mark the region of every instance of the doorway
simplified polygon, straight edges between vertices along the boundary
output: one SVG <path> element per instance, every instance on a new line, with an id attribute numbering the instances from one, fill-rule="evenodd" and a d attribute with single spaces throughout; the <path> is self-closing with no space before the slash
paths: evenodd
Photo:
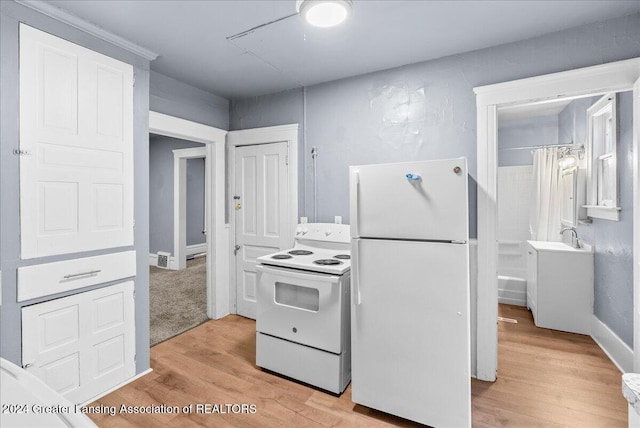
<path id="1" fill-rule="evenodd" d="M 632 213 L 635 233 L 633 238 L 634 258 L 633 264 L 634 324 L 633 335 L 637 339 L 640 329 L 638 315 L 638 298 L 640 291 L 638 252 L 640 248 L 640 238 L 637 233 L 640 220 L 640 204 L 637 196 L 640 192 L 639 159 L 637 154 L 640 147 L 638 132 L 640 85 L 637 81 L 640 73 L 640 58 L 506 83 L 475 88 L 478 110 L 478 250 L 477 353 L 477 379 L 495 382 L 497 367 L 497 326 L 496 321 L 498 313 L 497 242 L 497 222 L 498 158 L 497 154 L 498 122 L 498 112 L 500 108 L 526 103 L 545 102 L 562 98 L 572 99 L 589 95 L 602 95 L 606 93 L 633 89 L 633 121 L 634 125 L 633 148 L 633 191 L 634 199 Z M 640 352 L 635 352 L 634 359 L 637 370 Z M 634 340 L 638 347 L 639 340 Z"/>
<path id="2" fill-rule="evenodd" d="M 206 149 L 204 144 L 151 133 L 149 140 L 149 182 L 150 267 L 149 284 L 150 342 L 151 346 L 182 333 L 208 320 L 207 312 L 206 257 L 207 252 L 205 219 L 207 186 L 206 179 Z"/>
<path id="3" fill-rule="evenodd" d="M 631 178 L 632 128 L 633 108 L 631 91 L 510 106 L 498 109 L 497 258 L 499 341 L 509 332 L 533 338 L 523 346 L 530 354 L 542 355 L 550 346 L 538 347 L 536 340 L 550 337 L 576 360 L 593 347 L 604 357 L 602 350 L 597 349 L 596 341 L 622 372 L 632 370 L 632 318 L 619 315 L 633 312 L 633 232 L 633 198 Z M 595 174 L 593 185 L 598 194 L 610 194 L 605 205 L 597 207 L 597 212 L 591 212 L 593 202 L 587 195 L 590 164 Z M 601 111 L 604 104 L 609 105 L 608 116 L 597 124 L 589 118 L 591 113 Z M 500 343 L 499 360 L 504 361 L 507 347 Z M 612 350 L 609 337 L 618 342 L 620 350 Z M 599 144 L 598 137 L 608 136 L 607 144 Z M 601 125 L 606 122 L 610 126 L 607 132 Z M 617 191 L 608 191 L 616 183 Z"/>
<path id="4" fill-rule="evenodd" d="M 207 212 L 205 223 L 207 233 L 206 250 L 206 292 L 207 296 L 206 305 L 208 318 L 213 319 L 221 318 L 230 313 L 228 279 L 228 270 L 229 262 L 227 249 L 229 244 L 228 227 L 225 226 L 224 204 L 225 186 L 225 139 L 227 131 L 167 115 L 155 112 L 149 112 L 149 133 L 196 142 L 205 144 L 206 156 L 205 162 L 206 166 L 205 179 L 208 184 L 208 193 L 205 200 Z"/>

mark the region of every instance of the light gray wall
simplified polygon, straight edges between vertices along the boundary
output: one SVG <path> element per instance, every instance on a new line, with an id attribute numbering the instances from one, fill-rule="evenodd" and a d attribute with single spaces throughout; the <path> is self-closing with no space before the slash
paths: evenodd
<path id="1" fill-rule="evenodd" d="M 173 150 L 204 146 L 203 144 L 153 134 L 149 135 L 149 202 L 150 206 L 149 233 L 150 253 L 154 254 L 160 251 L 174 253 L 174 205 L 173 201 L 174 181 L 174 159 Z M 187 245 L 205 243 L 202 227 L 204 202 L 204 161 L 196 159 L 194 163 L 187 162 Z M 199 240 L 195 240 L 197 234 L 201 235 Z"/>
<path id="2" fill-rule="evenodd" d="M 151 70 L 150 81 L 150 94 L 149 101 L 151 110 L 157 112 L 204 124 L 225 130 L 229 130 L 229 100 L 189 85 Z"/>
<path id="3" fill-rule="evenodd" d="M 633 115 L 632 92 L 618 94 L 617 114 L 618 118 L 618 141 L 617 150 L 619 185 L 619 205 L 622 209 L 619 222 L 594 218 L 592 224 L 578 225 L 578 236 L 595 247 L 594 310 L 595 315 L 628 345 L 633 348 L 633 218 L 632 123 Z M 559 135 L 568 136 L 583 145 L 586 138 L 586 109 L 600 97 L 572 101 L 560 114 Z"/>
<path id="4" fill-rule="evenodd" d="M 304 126 L 304 116 L 305 112 L 304 99 L 304 88 L 298 88 L 274 94 L 244 99 L 240 102 L 231 102 L 230 111 L 230 130 L 236 130 L 290 124 L 300 124 L 299 128 L 298 185 L 299 190 L 298 209 L 300 216 L 305 212 L 305 159 L 310 157 L 303 144 L 305 131 Z"/>
<path id="5" fill-rule="evenodd" d="M 187 159 L 187 180 L 186 215 L 187 219 L 186 230 L 187 234 L 186 239 L 186 245 L 194 245 L 206 243 L 206 236 L 202 233 L 205 228 L 204 221 L 205 181 L 205 161 L 203 157 L 202 159 Z"/>
<path id="6" fill-rule="evenodd" d="M 342 215 L 346 224 L 349 220 L 348 201 L 348 165 L 466 156 L 468 160 L 471 180 L 470 191 L 470 235 L 476 237 L 476 187 L 473 181 L 476 175 L 476 111 L 473 87 L 615 61 L 640 56 L 640 13 L 629 16 L 579 27 L 527 40 L 327 83 L 306 88 L 301 104 L 298 94 L 293 101 L 289 92 L 242 100 L 232 100 L 231 129 L 282 123 L 282 117 L 303 117 L 305 129 L 301 146 L 305 154 L 305 186 L 300 187 L 300 200 L 306 200 L 301 215 L 313 213 L 313 184 L 309 152 L 312 146 L 318 146 L 318 221 L 331 221 L 334 215 Z M 281 115 L 275 107 L 287 99 L 304 108 L 296 114 L 289 109 Z M 409 103 L 412 114 L 409 118 L 398 123 L 403 103 Z"/>
<path id="7" fill-rule="evenodd" d="M 16 268 L 23 266 L 134 249 L 137 253 L 137 274 L 135 278 L 136 362 L 136 373 L 140 373 L 149 368 L 148 238 L 149 234 L 148 192 L 149 184 L 148 160 L 149 62 L 137 56 L 60 22 L 13 2 L 1 1 L 0 6 L 0 88 L 2 102 L 0 116 L 0 236 L 2 283 L 2 305 L 0 311 L 0 356 L 21 365 L 21 307 L 76 293 L 78 290 L 23 302 L 16 302 Z M 133 65 L 136 76 L 134 91 L 134 196 L 134 214 L 136 221 L 134 236 L 135 246 L 26 260 L 20 260 L 19 213 L 19 159 L 11 153 L 18 145 L 19 137 L 18 120 L 19 105 L 18 78 L 18 25 L 19 21 L 106 55 Z M 108 285 L 107 284 L 81 289 L 85 291 Z"/>
<path id="8" fill-rule="evenodd" d="M 515 166 L 532 165 L 533 161 L 532 150 L 504 150 L 521 147 L 527 147 L 541 145 L 549 145 L 568 142 L 558 140 L 558 115 L 551 115 L 547 116 L 505 121 L 499 121 L 498 138 L 498 162 L 499 166 Z"/>

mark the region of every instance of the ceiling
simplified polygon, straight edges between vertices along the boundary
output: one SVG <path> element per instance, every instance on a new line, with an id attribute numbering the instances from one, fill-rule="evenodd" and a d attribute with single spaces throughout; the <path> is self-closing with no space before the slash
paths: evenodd
<path id="1" fill-rule="evenodd" d="M 262 27 L 232 40 L 226 38 L 295 13 L 295 0 L 177 1 L 58 0 L 48 2 L 55 6 L 159 54 L 150 66 L 153 70 L 215 94 L 231 99 L 266 94 L 301 86 L 305 86 L 516 41 L 593 22 L 640 12 L 640 1 L 581 1 L 577 0 L 535 1 L 520 0 L 478 1 L 376 1 L 354 0 L 352 17 L 340 26 L 328 29 L 320 29 L 305 25 L 297 15 Z"/>

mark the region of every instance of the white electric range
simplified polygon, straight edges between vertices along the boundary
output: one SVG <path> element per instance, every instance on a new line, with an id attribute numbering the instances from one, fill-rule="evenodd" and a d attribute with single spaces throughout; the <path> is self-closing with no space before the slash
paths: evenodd
<path id="1" fill-rule="evenodd" d="M 350 230 L 348 225 L 324 223 L 299 224 L 296 233 L 294 248 L 259 257 L 256 327 L 257 331 L 256 354 L 256 364 L 264 368 L 338 394 L 342 393 L 351 380 L 350 332 Z"/>

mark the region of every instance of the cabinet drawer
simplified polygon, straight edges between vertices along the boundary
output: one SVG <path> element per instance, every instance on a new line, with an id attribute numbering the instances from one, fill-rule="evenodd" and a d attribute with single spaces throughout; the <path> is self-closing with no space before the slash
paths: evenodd
<path id="1" fill-rule="evenodd" d="M 53 294 L 136 276 L 136 251 L 131 251 L 122 252 L 50 263 L 36 265 L 18 268 L 17 273 L 17 301 L 23 301 Z"/>

